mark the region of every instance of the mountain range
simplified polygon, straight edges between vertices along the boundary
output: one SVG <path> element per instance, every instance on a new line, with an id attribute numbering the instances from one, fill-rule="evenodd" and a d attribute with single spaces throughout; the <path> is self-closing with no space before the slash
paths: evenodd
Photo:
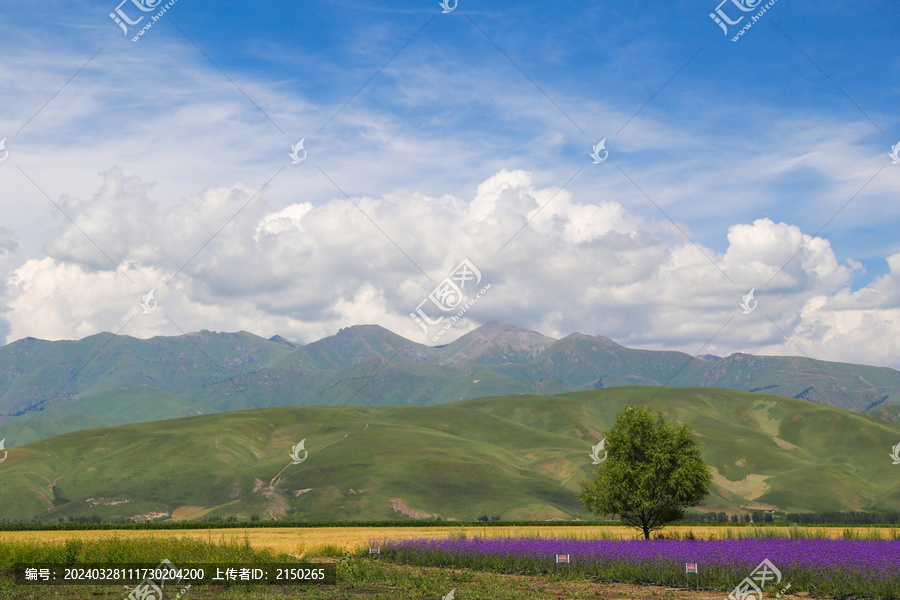
<path id="1" fill-rule="evenodd" d="M 6 438 L 6 448 L 82 429 L 232 411 L 283 406 L 426 406 L 486 397 L 521 394 L 552 396 L 569 392 L 633 386 L 725 388 L 778 395 L 863 412 L 900 404 L 900 370 L 818 360 L 802 357 L 760 356 L 738 353 L 722 358 L 708 355 L 700 358 L 679 352 L 629 349 L 605 337 L 573 333 L 560 340 L 494 321 L 446 345 L 431 347 L 403 338 L 377 325 L 356 325 L 304 346 L 277 336 L 267 339 L 246 332 L 226 333 L 203 331 L 178 336 L 143 339 L 104 333 L 73 341 L 45 341 L 27 337 L 0 348 L 0 439 Z"/>

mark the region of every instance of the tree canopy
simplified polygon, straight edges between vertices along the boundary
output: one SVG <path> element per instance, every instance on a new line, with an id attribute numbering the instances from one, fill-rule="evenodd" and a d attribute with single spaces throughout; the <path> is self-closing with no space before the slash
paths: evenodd
<path id="1" fill-rule="evenodd" d="M 712 481 L 709 470 L 700 453 L 702 445 L 694 436 L 689 425 L 683 424 L 676 426 L 666 420 L 660 411 L 654 418 L 649 408 L 628 407 L 616 417 L 615 425 L 605 434 L 607 457 L 597 468 L 593 479 L 582 482 L 579 497 L 587 510 L 599 515 L 619 515 L 623 521 L 643 531 L 645 539 L 649 539 L 650 533 L 673 521 L 683 518 L 685 509 L 700 504 L 708 494 Z"/>

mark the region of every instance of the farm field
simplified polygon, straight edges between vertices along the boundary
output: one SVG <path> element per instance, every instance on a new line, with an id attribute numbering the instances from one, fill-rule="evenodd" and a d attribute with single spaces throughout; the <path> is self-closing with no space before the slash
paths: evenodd
<path id="1" fill-rule="evenodd" d="M 375 540 L 470 538 L 528 537 L 590 539 L 638 539 L 639 531 L 628 527 L 565 526 L 541 527 L 502 526 L 474 527 L 437 526 L 433 527 L 386 527 L 260 528 L 161 530 L 39 531 L 0 532 L 0 542 L 33 542 L 62 543 L 69 539 L 92 540 L 103 540 L 115 538 L 183 538 L 209 542 L 242 542 L 246 539 L 255 551 L 266 549 L 276 553 L 284 553 L 299 557 L 317 553 L 327 548 L 336 548 L 343 552 L 353 552 L 365 549 Z M 671 526 L 662 531 L 666 537 L 681 538 L 691 534 L 699 539 L 738 537 L 788 537 L 793 533 L 802 537 L 824 537 L 836 539 L 849 535 L 858 538 L 891 539 L 893 535 L 900 535 L 900 529 L 887 527 L 767 527 Z"/>
<path id="2" fill-rule="evenodd" d="M 316 563 L 336 565 L 338 583 L 333 586 L 299 587 L 276 586 L 262 587 L 234 587 L 196 586 L 182 589 L 183 600 L 276 600 L 299 597 L 311 600 L 345 600 L 349 598 L 369 598 L 376 600 L 438 599 L 455 589 L 457 600 L 481 599 L 500 600 L 619 599 L 654 600 L 658 598 L 692 600 L 721 600 L 723 593 L 709 589 L 688 590 L 662 585 L 641 585 L 607 582 L 585 577 L 559 577 L 551 573 L 526 575 L 455 568 L 406 565 L 367 556 L 364 550 L 353 556 L 338 557 L 336 550 L 309 561 Z M 116 540 L 71 542 L 65 546 L 53 544 L 44 547 L 50 552 L 40 551 L 36 542 L 0 540 L 0 568 L 40 555 L 46 560 L 80 563 L 158 560 L 165 555 L 181 566 L 201 557 L 203 561 L 236 564 L 285 562 L 286 557 L 270 551 L 249 548 L 245 543 L 211 543 L 167 536 L 150 539 L 131 536 Z M 130 593 L 130 586 L 81 585 L 77 586 L 17 584 L 0 575 L 0 597 L 4 600 L 44 600 L 49 597 L 64 600 L 122 600 Z M 176 587 L 165 595 L 166 600 L 173 600 L 180 595 Z M 800 594 L 781 598 L 804 597 Z"/>
<path id="3" fill-rule="evenodd" d="M 545 576 L 558 573 L 566 578 L 680 587 L 687 584 L 686 565 L 693 564 L 699 586 L 724 591 L 735 590 L 735 596 L 744 597 L 752 590 L 780 596 L 788 591 L 808 592 L 818 597 L 895 599 L 900 597 L 900 570 L 896 560 L 900 552 L 900 540 L 757 538 L 703 540 L 690 539 L 618 540 L 583 540 L 536 538 L 496 539 L 412 540 L 386 542 L 379 557 L 390 562 L 418 566 L 469 568 L 473 570 Z"/>

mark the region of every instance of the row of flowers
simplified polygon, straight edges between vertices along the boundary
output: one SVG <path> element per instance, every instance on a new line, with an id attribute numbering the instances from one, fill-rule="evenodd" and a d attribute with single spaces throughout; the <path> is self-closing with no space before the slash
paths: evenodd
<path id="1" fill-rule="evenodd" d="M 508 573 L 539 574 L 558 571 L 608 581 L 685 586 L 687 564 L 697 564 L 697 575 L 690 574 L 692 585 L 696 579 L 701 587 L 733 591 L 732 597 L 743 598 L 774 597 L 788 585 L 791 592 L 806 591 L 815 595 L 835 598 L 858 597 L 900 599 L 900 540 L 755 539 L 694 541 L 690 540 L 579 540 L 532 538 L 457 539 L 381 541 L 381 558 L 410 565 L 476 569 Z M 559 564 L 560 556 L 568 555 L 569 563 Z"/>

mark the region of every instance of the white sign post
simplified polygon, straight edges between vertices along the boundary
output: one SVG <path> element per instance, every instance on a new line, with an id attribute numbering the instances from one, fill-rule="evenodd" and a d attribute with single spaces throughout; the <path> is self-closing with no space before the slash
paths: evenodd
<path id="1" fill-rule="evenodd" d="M 696 586 L 699 590 L 699 574 L 698 563 L 685 563 L 686 575 L 686 585 L 687 589 L 690 589 L 689 580 L 689 574 L 694 573 L 696 576 Z"/>

